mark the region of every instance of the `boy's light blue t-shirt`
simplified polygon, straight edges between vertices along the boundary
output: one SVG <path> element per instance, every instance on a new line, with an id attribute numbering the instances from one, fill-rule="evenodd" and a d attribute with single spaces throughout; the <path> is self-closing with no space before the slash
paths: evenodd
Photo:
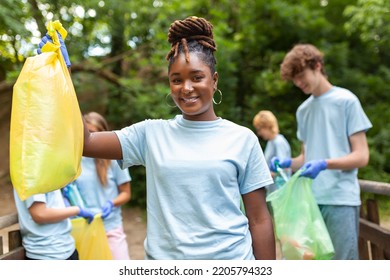
<path id="1" fill-rule="evenodd" d="M 71 234 L 71 223 L 69 218 L 63 220 L 55 223 L 42 224 L 38 224 L 34 222 L 28 210 L 34 202 L 41 202 L 45 203 L 47 208 L 65 208 L 65 206 L 62 195 L 60 190 L 53 191 L 45 194 L 39 194 L 31 196 L 24 201 L 20 200 L 15 190 L 14 191 L 14 198 L 19 218 L 19 224 L 21 232 L 23 245 L 26 251 L 26 256 L 33 259 L 52 260 L 65 260 L 70 257 L 75 250 L 75 242 Z"/>
<path id="2" fill-rule="evenodd" d="M 288 142 L 285 137 L 281 134 L 278 134 L 274 139 L 267 141 L 266 146 L 264 150 L 264 155 L 267 163 L 269 164 L 272 158 L 275 156 L 281 159 L 290 158 L 291 158 L 291 148 Z"/>
<path id="3" fill-rule="evenodd" d="M 270 140 L 267 141 L 266 146 L 264 150 L 264 153 L 265 159 L 268 165 L 270 165 L 271 159 L 276 156 L 280 159 L 292 158 L 291 157 L 291 148 L 287 140 L 282 134 L 278 134 L 274 139 Z M 267 187 L 267 195 L 276 190 L 278 187 L 278 177 L 275 177 L 275 184 L 268 186 Z M 285 172 L 288 177 L 291 175 L 291 168 L 288 168 L 284 169 Z M 279 184 L 283 184 L 284 180 Z"/>
<path id="4" fill-rule="evenodd" d="M 247 219 L 240 209 L 240 196 L 273 183 L 257 138 L 253 132 L 246 128 L 223 119 L 212 121 L 188 121 L 179 115 L 170 120 L 147 120 L 133 125 L 116 132 L 122 147 L 123 161 L 119 161 L 123 168 L 135 165 L 146 165 L 147 189 L 147 237 L 145 241 L 146 259 L 253 259 L 252 242 Z"/>
<path id="5" fill-rule="evenodd" d="M 107 185 L 103 186 L 100 181 L 96 169 L 95 160 L 94 158 L 82 157 L 81 165 L 82 171 L 80 175 L 75 181 L 86 207 L 91 210 L 94 214 L 101 213 L 103 205 L 109 200 L 115 199 L 119 194 L 118 186 L 124 183 L 130 182 L 131 178 L 128 169 L 122 170 L 116 161 L 111 161 L 111 164 L 107 171 Z M 121 207 L 114 207 L 111 213 L 103 220 L 105 229 L 106 232 L 123 226 Z"/>
<path id="6" fill-rule="evenodd" d="M 305 161 L 320 159 L 338 158 L 351 153 L 349 137 L 355 133 L 368 130 L 372 125 L 365 113 L 357 97 L 351 91 L 338 87 L 333 87 L 330 91 L 318 97 L 310 96 L 305 102 L 301 104 L 297 111 L 297 116 L 298 128 L 297 135 L 298 139 L 304 143 L 305 153 Z M 319 173 L 319 174 L 313 182 L 313 192 L 318 204 L 331 205 L 345 205 L 356 206 L 360 205 L 360 189 L 357 176 L 358 168 L 350 170 L 335 170 L 327 169 Z"/>

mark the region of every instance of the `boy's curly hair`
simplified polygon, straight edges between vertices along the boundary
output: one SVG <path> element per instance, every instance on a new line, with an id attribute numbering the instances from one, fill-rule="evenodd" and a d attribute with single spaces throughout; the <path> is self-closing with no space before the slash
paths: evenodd
<path id="1" fill-rule="evenodd" d="M 326 76 L 326 73 L 324 67 L 324 57 L 323 53 L 314 46 L 310 44 L 297 44 L 287 53 L 281 65 L 280 70 L 281 75 L 282 79 L 287 80 L 292 80 L 296 75 L 309 68 L 314 70 L 318 62 L 322 65 L 321 70 L 322 74 Z"/>

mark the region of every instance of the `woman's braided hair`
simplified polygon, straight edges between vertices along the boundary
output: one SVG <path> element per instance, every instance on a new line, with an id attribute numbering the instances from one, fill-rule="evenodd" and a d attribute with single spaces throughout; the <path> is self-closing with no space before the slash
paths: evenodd
<path id="1" fill-rule="evenodd" d="M 216 61 L 214 53 L 217 49 L 213 37 L 213 28 L 212 24 L 203 18 L 193 16 L 182 20 L 176 20 L 171 25 L 168 32 L 168 41 L 171 45 L 171 49 L 165 58 L 169 61 L 169 68 L 180 53 L 184 53 L 186 61 L 189 62 L 190 59 L 189 54 L 193 52 L 199 53 L 199 58 L 209 66 L 211 73 L 215 73 L 215 67 Z"/>

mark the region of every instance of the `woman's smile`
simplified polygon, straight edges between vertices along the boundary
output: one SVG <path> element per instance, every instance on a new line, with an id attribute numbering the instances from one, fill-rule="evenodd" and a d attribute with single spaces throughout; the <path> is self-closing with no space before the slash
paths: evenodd
<path id="1" fill-rule="evenodd" d="M 192 53 L 188 62 L 186 61 L 185 56 L 182 54 L 177 57 L 171 66 L 169 76 L 171 95 L 176 104 L 182 112 L 184 118 L 192 120 L 215 120 L 216 116 L 213 108 L 213 104 L 212 100 L 215 89 L 217 85 L 218 75 L 217 73 L 211 73 L 210 68 L 197 55 Z"/>
<path id="2" fill-rule="evenodd" d="M 195 96 L 191 97 L 183 97 L 179 99 L 184 102 L 186 104 L 192 104 L 198 101 L 199 99 L 199 97 L 198 96 Z"/>

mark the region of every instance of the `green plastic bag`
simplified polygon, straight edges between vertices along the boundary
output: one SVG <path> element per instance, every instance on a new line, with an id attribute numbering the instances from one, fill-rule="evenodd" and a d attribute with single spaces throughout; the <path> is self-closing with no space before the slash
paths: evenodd
<path id="1" fill-rule="evenodd" d="M 299 177 L 302 171 L 297 171 L 281 188 L 270 194 L 267 198 L 267 202 L 270 202 L 272 206 L 275 231 L 277 239 L 280 241 L 283 257 L 288 260 L 308 260 L 312 259 L 319 260 L 327 260 L 332 258 L 334 254 L 334 248 L 327 229 L 318 206 L 312 193 L 311 184 L 312 186 L 312 179 L 304 177 Z"/>

